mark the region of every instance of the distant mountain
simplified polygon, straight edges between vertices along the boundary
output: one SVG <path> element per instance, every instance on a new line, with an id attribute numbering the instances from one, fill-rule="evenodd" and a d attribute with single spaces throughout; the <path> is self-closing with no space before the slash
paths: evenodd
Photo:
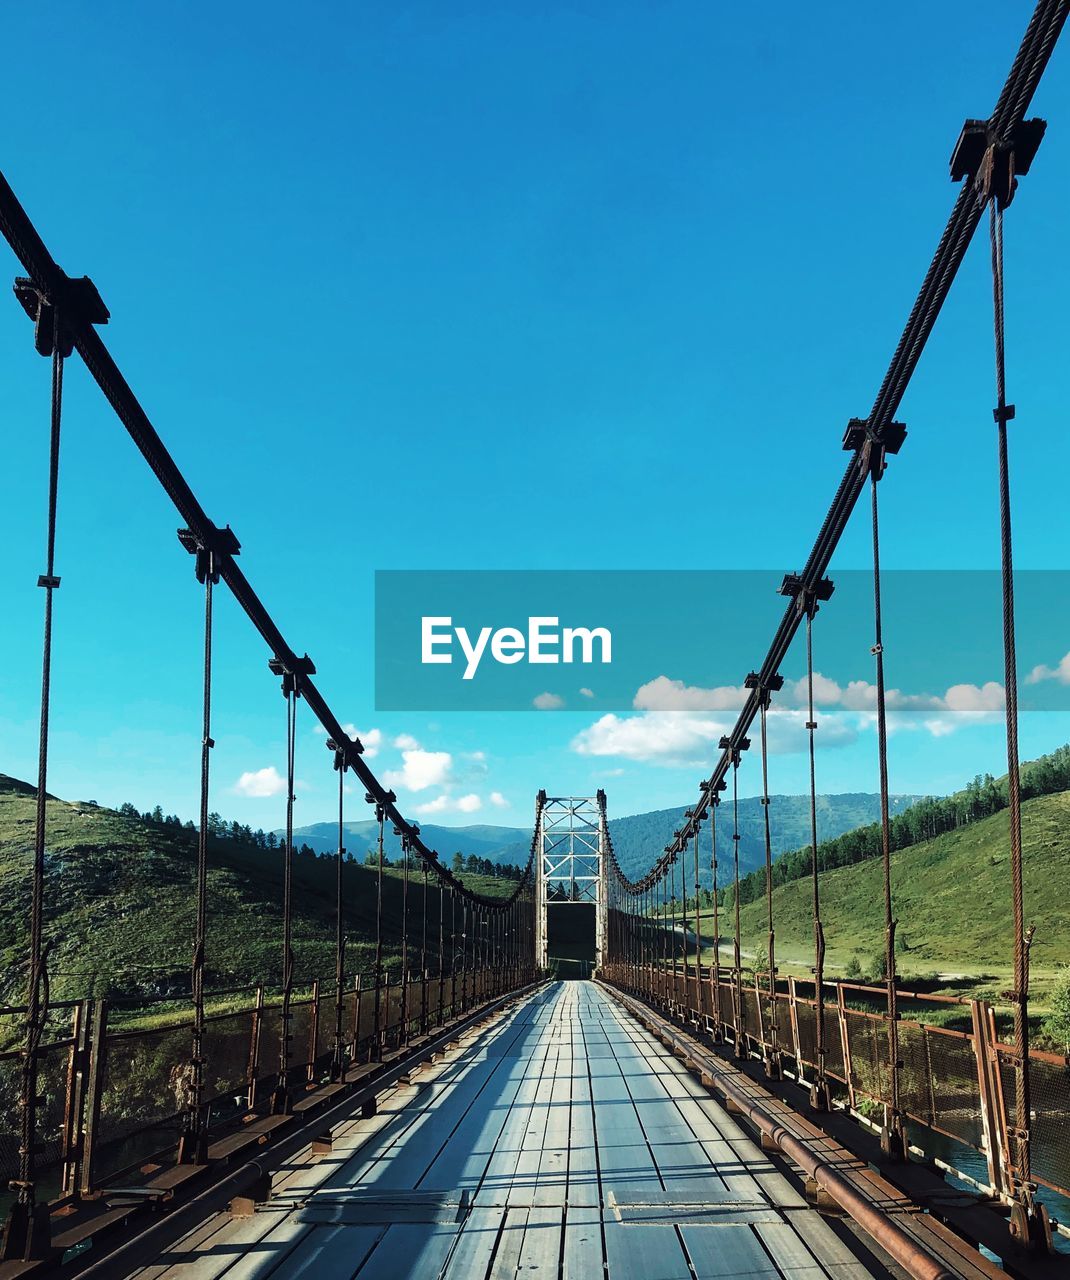
<path id="1" fill-rule="evenodd" d="M 497 864 L 526 865 L 530 849 L 531 830 L 485 824 L 448 828 L 429 824 L 420 826 L 422 838 L 446 860 L 456 852 L 476 855 Z M 644 872 L 683 822 L 684 808 L 680 807 L 609 819 L 609 827 L 616 857 L 626 875 L 634 877 Z M 879 818 L 879 796 L 871 793 L 849 793 L 818 796 L 818 839 L 829 839 Z M 809 843 L 809 797 L 804 795 L 776 795 L 770 799 L 770 822 L 774 857 Z M 764 863 L 764 824 L 760 798 L 754 797 L 739 799 L 741 875 Z M 326 822 L 295 828 L 295 843 L 306 843 L 319 853 L 333 851 L 337 846 L 337 823 Z M 376 845 L 377 824 L 371 820 L 346 823 L 346 849 L 359 860 Z M 730 801 L 720 806 L 717 823 L 718 853 L 722 874 L 732 861 L 732 817 Z M 707 825 L 700 845 L 700 878 L 703 884 L 710 884 L 709 829 Z M 921 797 L 897 794 L 891 798 L 891 814 L 900 813 Z M 386 855 L 393 859 L 400 853 L 400 841 L 388 825 L 385 842 Z"/>
<path id="2" fill-rule="evenodd" d="M 682 807 L 610 819 L 609 828 L 617 861 L 626 875 L 636 877 L 645 871 L 683 823 L 685 811 Z M 879 795 L 870 793 L 848 793 L 817 796 L 818 839 L 827 839 L 879 819 Z M 771 795 L 769 812 L 773 858 L 808 844 L 810 839 L 809 795 Z M 764 864 L 765 851 L 763 810 L 759 796 L 739 799 L 739 851 L 741 875 Z M 723 800 L 717 814 L 717 845 L 720 883 L 725 884 L 733 861 L 731 798 Z M 707 823 L 700 838 L 700 881 L 704 886 L 713 882 L 710 866 L 710 831 Z M 891 814 L 901 812 L 922 797 L 910 795 L 891 796 Z"/>
<path id="3" fill-rule="evenodd" d="M 499 865 L 505 864 L 526 865 L 530 853 L 531 831 L 509 827 L 483 824 L 460 827 L 444 827 L 431 824 L 421 824 L 421 837 L 447 861 L 455 852 L 485 858 Z M 347 852 L 362 862 L 366 852 L 377 847 L 378 824 L 372 819 L 345 823 L 345 845 Z M 337 822 L 323 822 L 295 828 L 294 844 L 306 843 L 317 852 L 333 852 L 337 847 Z M 400 853 L 400 839 L 387 823 L 383 848 L 387 857 L 394 860 Z"/>

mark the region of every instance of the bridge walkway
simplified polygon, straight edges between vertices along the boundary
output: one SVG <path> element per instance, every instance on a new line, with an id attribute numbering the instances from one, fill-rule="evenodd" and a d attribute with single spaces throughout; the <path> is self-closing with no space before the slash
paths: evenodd
<path id="1" fill-rule="evenodd" d="M 330 1154 L 304 1153 L 275 1176 L 271 1200 L 246 1219 L 218 1215 L 177 1243 L 152 1266 L 136 1271 L 139 1280 L 431 1280 L 525 1277 L 559 1280 L 699 1280 L 734 1276 L 751 1280 L 854 1280 L 891 1274 L 875 1262 L 860 1262 L 860 1245 L 811 1209 L 791 1182 L 669 1052 L 590 982 L 564 982 L 545 987 L 412 1083 L 383 1098 L 378 1116 L 336 1127 Z"/>

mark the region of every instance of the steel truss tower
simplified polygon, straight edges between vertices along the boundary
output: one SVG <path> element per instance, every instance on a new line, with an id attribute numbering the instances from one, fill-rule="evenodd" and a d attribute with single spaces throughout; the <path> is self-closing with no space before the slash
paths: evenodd
<path id="1" fill-rule="evenodd" d="M 573 904 L 593 906 L 595 918 L 595 967 L 601 967 L 604 946 L 606 901 L 604 852 L 608 845 L 606 834 L 605 793 L 599 789 L 595 797 L 548 797 L 544 791 L 538 794 L 536 841 L 536 955 L 538 966 L 545 968 L 548 962 L 548 908 L 552 906 L 564 909 Z"/>

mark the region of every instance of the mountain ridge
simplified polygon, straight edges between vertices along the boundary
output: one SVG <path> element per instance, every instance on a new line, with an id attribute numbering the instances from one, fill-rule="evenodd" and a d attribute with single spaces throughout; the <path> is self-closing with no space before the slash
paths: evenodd
<path id="1" fill-rule="evenodd" d="M 532 830 L 481 823 L 454 827 L 423 824 L 420 833 L 427 844 L 448 860 L 455 852 L 485 858 L 498 865 L 526 865 L 530 849 Z M 633 877 L 642 874 L 684 821 L 685 806 L 609 818 L 609 831 L 617 861 L 626 875 Z M 819 839 L 829 839 L 879 818 L 879 794 L 865 792 L 826 793 L 817 797 Z M 771 794 L 770 821 L 774 857 L 810 843 L 809 795 Z M 739 801 L 741 875 L 764 864 L 764 816 L 760 797 L 742 797 Z M 333 852 L 337 846 L 337 822 L 326 821 L 294 828 L 294 839 L 320 852 Z M 359 859 L 376 846 L 378 828 L 374 820 L 345 822 L 347 851 Z M 722 868 L 731 860 L 732 834 L 731 806 L 723 803 L 716 818 L 719 858 Z M 700 853 L 700 881 L 704 886 L 712 883 L 708 837 Z M 891 796 L 891 814 L 898 814 L 923 797 L 909 793 Z M 387 825 L 383 851 L 391 860 L 400 854 L 400 840 Z"/>

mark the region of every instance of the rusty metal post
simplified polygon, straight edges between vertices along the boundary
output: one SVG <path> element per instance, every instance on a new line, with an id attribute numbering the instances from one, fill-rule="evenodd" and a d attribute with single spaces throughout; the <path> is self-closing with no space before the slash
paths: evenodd
<path id="1" fill-rule="evenodd" d="M 305 1073 L 306 1084 L 312 1084 L 315 1080 L 319 1031 L 321 1019 L 321 1000 L 320 981 L 317 977 L 313 982 L 310 1005 L 309 1028 L 307 1046 L 307 1057 Z"/>
<path id="2" fill-rule="evenodd" d="M 856 1099 L 854 1081 L 853 1065 L 845 1002 L 842 983 L 837 982 L 837 1004 L 838 1024 L 841 1041 L 844 1070 L 848 1092 L 849 1105 L 851 1109 L 856 1109 Z"/>
<path id="3" fill-rule="evenodd" d="M 798 1001 L 796 979 L 792 976 L 788 976 L 788 985 L 789 1016 L 792 1033 L 793 1051 L 800 1083 L 805 1082 L 805 1068 L 798 1023 Z"/>
<path id="4" fill-rule="evenodd" d="M 1004 1121 L 1002 1111 L 998 1058 L 989 1034 L 991 1008 L 984 1001 L 970 1000 L 974 1048 L 978 1083 L 983 1146 L 990 1185 L 1002 1199 L 1009 1200 L 1013 1192 L 1013 1181 L 1009 1164 Z"/>
<path id="5" fill-rule="evenodd" d="M 89 1062 L 92 1004 L 91 1000 L 83 1000 L 74 1009 L 72 1019 L 72 1043 L 68 1063 L 65 1097 L 65 1109 L 62 1142 L 62 1172 L 61 1193 L 64 1198 L 77 1199 L 79 1194 L 79 1177 L 83 1148 L 84 1109 Z"/>
<path id="6" fill-rule="evenodd" d="M 93 1005 L 89 1043 L 89 1072 L 86 1093 L 80 1179 L 82 1196 L 91 1195 L 95 1189 L 94 1164 L 101 1109 L 102 1094 L 106 1075 L 108 1004 L 106 999 L 99 999 Z"/>
<path id="7" fill-rule="evenodd" d="M 262 984 L 257 986 L 252 1014 L 251 1022 L 247 1077 L 247 1107 L 250 1112 L 256 1107 L 258 1087 L 264 1008 L 264 988 Z"/>

